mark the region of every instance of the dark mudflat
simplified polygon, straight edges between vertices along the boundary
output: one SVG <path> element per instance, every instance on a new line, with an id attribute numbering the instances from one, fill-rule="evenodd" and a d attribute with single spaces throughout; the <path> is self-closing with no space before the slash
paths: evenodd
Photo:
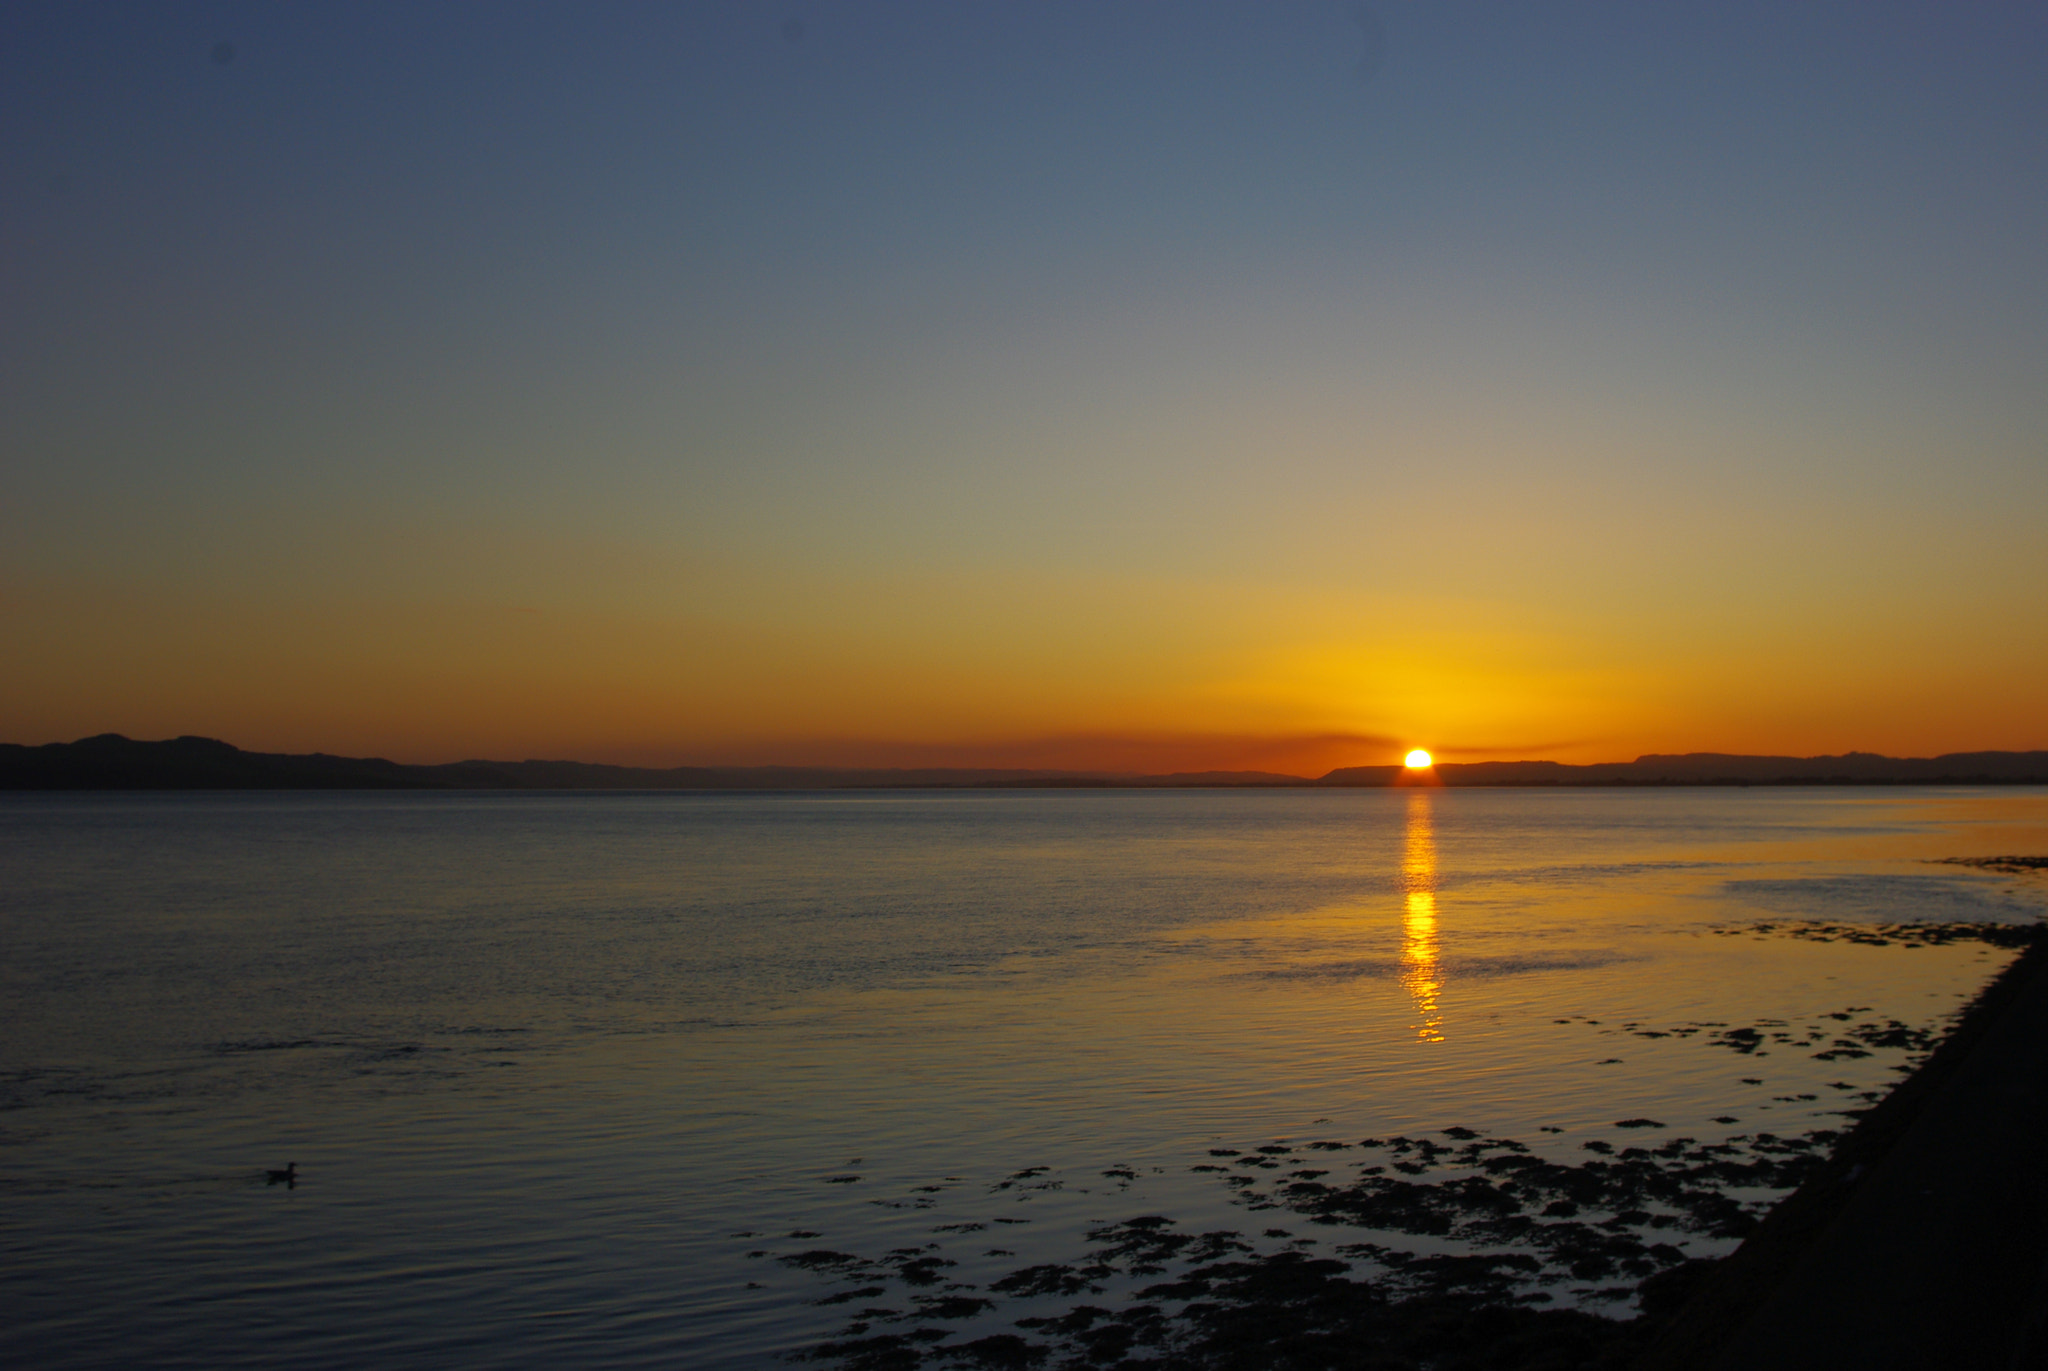
<path id="1" fill-rule="evenodd" d="M 1647 1371 L 1915 1371 L 1921 1369 L 2048 1367 L 2048 1328 L 2041 1323 L 2044 1265 L 2048 1260 L 2048 947 L 2036 945 L 1991 988 L 1941 1051 L 1853 1132 L 1827 1170 L 1786 1201 L 1752 1240 L 1700 1289 L 1640 1365 Z"/>

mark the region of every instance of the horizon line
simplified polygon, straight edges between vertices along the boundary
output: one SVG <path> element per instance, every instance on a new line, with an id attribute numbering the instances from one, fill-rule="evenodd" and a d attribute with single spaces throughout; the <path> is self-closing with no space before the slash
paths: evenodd
<path id="1" fill-rule="evenodd" d="M 516 760 L 473 757 L 441 763 L 411 763 L 319 751 L 299 753 L 250 751 L 217 738 L 192 733 L 159 740 L 136 740 L 114 731 L 63 742 L 36 744 L 0 743 L 0 749 L 25 762 L 28 755 L 120 748 L 155 751 L 173 749 L 249 760 L 304 761 L 425 773 L 447 773 L 479 768 L 558 769 L 650 777 L 684 774 L 786 776 L 909 778 L 919 776 L 988 782 L 1010 779 L 1041 783 L 1063 780 L 1115 784 L 1236 779 L 1255 784 L 1330 784 L 1345 776 L 1398 778 L 1407 771 L 1417 782 L 1442 775 L 1508 769 L 1564 775 L 1627 771 L 1659 763 L 1681 765 L 1696 775 L 1761 764 L 1814 766 L 1849 764 L 1858 771 L 1883 766 L 1921 768 L 1970 760 L 2048 758 L 2045 749 L 1973 749 L 1911 758 L 1853 749 L 1839 753 L 1650 752 L 1625 760 L 1564 762 L 1540 758 L 1495 757 L 1469 761 L 1433 760 L 1427 768 L 1410 768 L 1399 762 L 1349 764 L 1310 774 L 1246 767 L 1182 767 L 1159 772 L 1095 767 L 1038 767 L 951 765 L 852 766 L 822 762 L 698 763 L 653 766 L 534 757 Z"/>

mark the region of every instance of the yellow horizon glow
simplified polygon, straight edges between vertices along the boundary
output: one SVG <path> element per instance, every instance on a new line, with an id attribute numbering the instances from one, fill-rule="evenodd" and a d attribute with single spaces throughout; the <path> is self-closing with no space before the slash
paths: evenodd
<path id="1" fill-rule="evenodd" d="M 254 751 L 324 752 L 416 762 L 545 757 L 630 764 L 1017 767 L 1142 772 L 1261 770 L 1300 776 L 1397 761 L 1424 735 L 1460 759 L 1602 761 L 1696 751 L 1809 756 L 1859 750 L 1899 756 L 2048 747 L 2036 684 L 2048 666 L 2048 638 L 2004 631 L 1997 600 L 1952 603 L 1908 658 L 1878 618 L 1841 613 L 1803 626 L 1729 620 L 1676 611 L 1619 620 L 1431 588 L 1337 589 L 1318 583 L 1081 570 L 845 568 L 827 577 L 797 560 L 738 568 L 704 547 L 685 554 L 644 540 L 460 536 L 405 524 L 372 541 L 384 558 L 357 580 L 345 540 L 210 554 L 180 544 L 155 578 L 12 576 L 0 557 L 0 604 L 16 651 L 0 691 L 7 743 L 61 742 L 109 731 L 143 739 L 205 734 Z"/>

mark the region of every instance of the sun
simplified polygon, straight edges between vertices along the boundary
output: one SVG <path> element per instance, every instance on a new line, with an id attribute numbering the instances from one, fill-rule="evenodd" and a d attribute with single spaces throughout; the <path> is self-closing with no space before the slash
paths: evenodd
<path id="1" fill-rule="evenodd" d="M 1432 766 L 1433 760 L 1430 753 L 1421 749 L 1416 749 L 1407 753 L 1405 759 L 1405 766 L 1410 769 L 1426 769 Z"/>

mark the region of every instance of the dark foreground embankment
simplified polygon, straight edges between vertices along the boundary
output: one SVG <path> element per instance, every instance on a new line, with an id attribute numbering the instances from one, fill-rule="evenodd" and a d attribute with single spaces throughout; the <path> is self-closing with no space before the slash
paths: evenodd
<path id="1" fill-rule="evenodd" d="M 1873 1371 L 2048 1366 L 2044 1263 L 2048 1263 L 2048 944 L 2037 942 L 1988 988 L 1932 1057 L 1859 1123 L 1821 1170 L 1781 1203 L 1741 1248 L 1704 1279 L 1637 1364 L 1640 1371 L 1827 1371 L 1831 1367 Z"/>

